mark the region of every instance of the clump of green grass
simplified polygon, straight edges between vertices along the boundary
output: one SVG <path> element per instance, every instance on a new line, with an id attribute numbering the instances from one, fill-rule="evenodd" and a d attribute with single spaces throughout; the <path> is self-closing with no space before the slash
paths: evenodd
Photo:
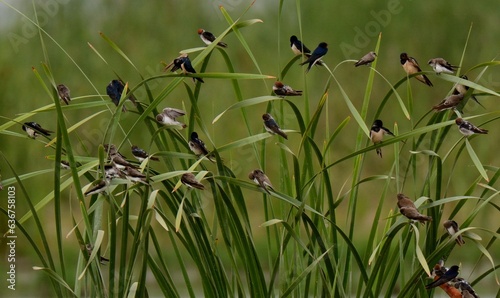
<path id="1" fill-rule="evenodd" d="M 426 278 L 434 264 L 445 256 L 468 270 L 486 258 L 492 265 L 478 269 L 478 277 L 469 281 L 473 285 L 497 278 L 495 255 L 489 254 L 498 236 L 498 230 L 472 224 L 475 219 L 499 207 L 494 201 L 499 192 L 494 186 L 500 174 L 498 166 L 488 164 L 474 151 L 474 138 L 454 140 L 449 133 L 454 124 L 452 111 L 419 117 L 412 114 L 413 92 L 409 76 L 391 85 L 373 62 L 368 75 L 360 109 L 336 75 L 349 60 L 341 62 L 331 70 L 325 62 L 325 90 L 310 112 L 309 94 L 305 94 L 305 111 L 298 107 L 296 101 L 271 95 L 246 98 L 240 84 L 246 80 L 262 80 L 266 85 L 277 79 L 284 80 L 300 57 L 293 57 L 280 72 L 279 78 L 264 74 L 241 29 L 262 23 L 259 19 L 243 20 L 244 14 L 235 21 L 222 6 L 221 12 L 228 25 L 211 46 L 182 50 L 195 57 L 192 62 L 201 78 L 224 80 L 234 91 L 236 102 L 220 108 L 217 117 L 209 120 L 198 104 L 199 96 L 210 89 L 199 83 L 192 85 L 184 74 L 170 73 L 147 77 L 141 74 L 115 41 L 101 32 L 102 37 L 113 50 L 135 69 L 142 80 L 138 85 L 124 87 L 133 93 L 143 89 L 147 95 L 137 107 L 135 122 L 125 128 L 122 121 L 125 92 L 118 107 L 110 105 L 106 96 L 98 96 L 92 101 L 62 106 L 55 90 L 56 82 L 46 52 L 44 62 L 33 73 L 54 103 L 18 117 L 0 126 L 0 133 L 13 134 L 9 129 L 38 113 L 51 112 L 57 119 L 57 137 L 48 143 L 54 148 L 54 191 L 39 198 L 29 197 L 24 181 L 32 176 L 47 175 L 48 171 L 20 174 L 11 166 L 14 178 L 4 180 L 4 186 L 17 183 L 24 194 L 29 211 L 17 221 L 19 229 L 41 261 L 34 269 L 46 273 L 57 296 L 144 296 L 158 290 L 166 297 L 190 296 L 223 297 L 243 296 L 260 297 L 288 296 L 375 297 L 397 295 L 401 297 L 427 296 Z M 110 119 L 101 144 L 116 143 L 119 149 L 131 143 L 129 136 L 137 129 L 150 136 L 151 141 L 145 149 L 159 157 L 165 171 L 159 172 L 150 161 L 139 166 L 150 179 L 150 185 L 134 184 L 114 179 L 107 193 L 84 197 L 84 186 L 102 177 L 106 156 L 104 148 L 99 145 L 98 156 L 80 156 L 75 154 L 74 136 L 100 113 L 107 113 Z M 410 131 L 399 133 L 397 124 L 392 128 L 396 136 L 376 145 L 369 144 L 369 109 L 373 102 L 372 91 L 376 78 L 381 78 L 388 90 L 373 119 L 378 118 L 387 102 L 395 97 L 403 115 L 409 119 L 417 119 Z M 269 194 L 240 173 L 236 173 L 227 157 L 234 150 L 249 146 L 256 165 L 265 171 L 274 167 L 265 156 L 278 147 L 278 170 L 271 180 L 280 181 Z M 276 139 L 265 131 L 254 133 L 248 112 L 266 104 L 266 111 L 278 111 L 279 120 L 292 113 L 298 131 L 286 130 L 299 136 L 300 142 L 295 144 Z M 181 88 L 188 99 L 188 132 L 159 127 L 154 117 L 163 108 L 160 104 Z M 461 213 L 463 234 L 481 257 L 457 260 L 450 256 L 456 248 L 454 241 L 443 234 L 444 209 L 452 209 L 450 219 Z M 410 222 L 395 210 L 386 208 L 385 201 L 391 201 L 396 206 L 396 193 L 404 191 L 414 198 L 420 211 L 433 217 L 433 223 L 421 225 Z M 206 123 L 213 124 L 238 112 L 241 116 L 246 136 L 223 145 L 213 146 L 215 137 L 223 132 L 212 130 Z M 225 49 L 214 46 L 228 34 L 234 34 L 258 73 L 237 72 Z M 373 150 L 391 145 L 395 148 L 393 153 L 383 157 L 392 164 L 389 172 L 367 177 L 363 175 L 365 158 L 378 158 Z M 193 129 L 203 134 L 216 159 L 215 165 L 204 159 L 197 159 L 188 149 L 188 136 Z M 464 158 L 472 159 L 476 172 L 466 174 L 470 179 L 467 191 L 461 194 L 449 194 L 448 181 L 465 171 L 455 166 Z M 325 135 L 319 128 L 321 117 L 329 117 L 328 105 L 331 100 L 344 102 L 351 113 L 336 127 L 327 126 Z M 370 198 L 373 218 L 370 231 L 362 231 L 359 226 L 366 199 L 360 195 L 360 189 L 376 182 L 381 193 Z M 40 220 L 41 211 L 50 202 L 54 207 L 55 240 L 46 236 L 47 228 Z M 490 96 L 500 96 L 495 92 L 474 82 L 443 74 L 438 78 L 455 84 L 461 83 Z M 187 172 L 196 172 L 196 178 L 208 187 L 203 191 L 189 190 L 181 186 L 180 177 Z M 109 109 L 77 121 L 65 119 L 65 110 L 84 110 L 104 106 Z M 77 199 L 77 208 L 69 213 L 62 211 L 62 191 L 71 187 Z M 248 205 L 256 205 L 255 195 L 262 198 L 259 211 L 265 219 L 259 226 L 264 232 L 256 231 Z M 352 153 L 339 157 L 335 154 L 335 145 L 354 136 L 355 141 Z M 228 72 L 212 73 L 206 71 L 214 55 L 221 55 Z M 352 163 L 352 171 L 340 177 L 332 174 L 341 163 Z M 482 69 L 478 79 L 492 66 L 499 65 L 499 60 L 473 66 L 469 71 Z M 80 250 L 76 268 L 69 272 L 68 253 Z M 64 49 L 38 26 L 43 49 L 48 41 Z M 496 110 L 467 118 L 490 118 L 483 123 L 497 121 Z M 62 176 L 59 164 L 62 159 L 68 160 L 71 167 L 70 174 Z M 163 89 L 154 94 L 149 86 L 154 81 L 162 82 Z M 91 45 L 92 52 L 108 66 L 107 57 Z M 346 130 L 353 117 L 359 131 L 354 134 Z M 212 202 L 214 210 L 209 214 L 202 206 L 205 200 Z M 65 53 L 93 86 L 92 80 L 69 55 Z M 406 104 L 398 90 L 407 83 Z M 64 236 L 76 238 L 78 245 L 67 245 Z M 479 230 L 489 238 L 486 247 L 478 234 Z M 65 216 L 71 216 L 72 227 L 63 226 Z M 107 265 L 100 264 L 102 254 L 110 259 Z M 28 230 L 29 220 L 35 221 L 35 229 Z M 382 50 L 380 34 L 375 51 Z M 337 195 L 333 191 L 341 183 L 345 183 Z M 296 1 L 299 20 L 300 27 L 300 1 Z M 425 160 L 425 166 L 418 164 L 417 159 Z M 279 18 L 283 7 L 281 0 Z"/>

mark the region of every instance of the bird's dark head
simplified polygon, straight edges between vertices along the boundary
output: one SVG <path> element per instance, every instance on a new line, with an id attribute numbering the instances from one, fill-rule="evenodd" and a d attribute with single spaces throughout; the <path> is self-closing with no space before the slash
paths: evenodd
<path id="1" fill-rule="evenodd" d="M 400 59 L 402 60 L 406 60 L 404 61 L 408 60 L 408 56 L 407 53 L 404 52 L 400 54 Z"/>
<path id="2" fill-rule="evenodd" d="M 456 118 L 455 120 L 455 122 L 457 125 L 461 125 L 464 121 L 463 119 L 459 117 L 460 118 Z"/>
<path id="3" fill-rule="evenodd" d="M 60 91 L 61 91 L 65 89 L 65 85 L 61 84 L 60 83 L 57 87 L 57 90 Z"/>
<path id="4" fill-rule="evenodd" d="M 275 87 L 278 88 L 283 88 L 284 86 L 284 84 L 282 82 L 278 81 L 277 80 L 274 84 Z"/>
<path id="5" fill-rule="evenodd" d="M 377 127 L 382 127 L 383 125 L 383 123 L 380 119 L 376 119 L 373 124 L 372 126 Z"/>
<path id="6" fill-rule="evenodd" d="M 163 121 L 163 115 L 162 114 L 158 114 L 156 117 L 156 120 L 159 122 Z"/>
<path id="7" fill-rule="evenodd" d="M 133 151 L 138 149 L 138 146 L 134 145 L 132 145 L 131 148 Z"/>
<path id="8" fill-rule="evenodd" d="M 205 31 L 205 30 L 201 28 L 197 30 L 197 33 L 200 35 L 204 33 Z"/>
<path id="9" fill-rule="evenodd" d="M 398 196 L 397 197 L 398 201 L 405 198 L 406 196 L 404 194 L 400 193 L 396 195 Z"/>
<path id="10" fill-rule="evenodd" d="M 452 265 L 448 271 L 457 272 L 459 271 L 459 266 L 455 265 L 453 265 L 453 267 Z"/>
<path id="11" fill-rule="evenodd" d="M 197 133 L 193 131 L 191 134 L 191 139 L 198 139 L 198 134 Z"/>
<path id="12" fill-rule="evenodd" d="M 321 42 L 319 45 L 319 47 L 323 48 L 327 48 L 328 46 L 329 45 L 325 42 Z"/>
<path id="13" fill-rule="evenodd" d="M 297 36 L 293 35 L 290 37 L 290 42 L 293 43 L 297 41 L 298 40 Z"/>
<path id="14" fill-rule="evenodd" d="M 264 113 L 266 114 L 263 114 L 262 119 L 265 121 L 267 121 L 273 118 L 272 117 L 269 113 Z"/>

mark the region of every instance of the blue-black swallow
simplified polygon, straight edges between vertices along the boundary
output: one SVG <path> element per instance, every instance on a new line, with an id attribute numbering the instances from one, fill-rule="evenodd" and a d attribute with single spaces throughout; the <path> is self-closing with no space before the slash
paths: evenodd
<path id="1" fill-rule="evenodd" d="M 300 96 L 302 95 L 302 91 L 298 90 L 294 90 L 294 89 L 287 85 L 285 85 L 281 82 L 280 81 L 276 81 L 273 86 L 273 91 L 276 95 L 281 97 L 290 96 Z"/>
<path id="2" fill-rule="evenodd" d="M 454 236 L 455 234 L 459 232 L 459 227 L 457 222 L 453 220 L 448 220 L 444 222 L 443 225 L 447 231 L 450 236 Z M 466 243 L 465 242 L 462 237 L 462 235 L 458 235 L 456 239 L 455 238 L 456 243 L 460 246 L 461 246 Z"/>
<path id="3" fill-rule="evenodd" d="M 461 94 L 465 96 L 465 95 L 469 89 L 469 87 L 465 85 L 461 84 L 457 84 L 454 89 L 452 94 L 456 95 L 457 94 Z M 471 98 L 482 107 L 485 108 L 478 100 L 472 93 Z M 465 75 L 463 75 L 459 77 L 462 79 L 467 80 L 468 80 L 468 77 Z"/>
<path id="4" fill-rule="evenodd" d="M 281 136 L 286 139 L 287 139 L 287 134 L 283 131 L 281 129 L 277 123 L 274 119 L 269 113 L 264 113 L 266 114 L 263 114 L 262 118 L 264 121 L 264 126 L 267 132 L 269 132 L 271 134 L 277 134 Z"/>
<path id="5" fill-rule="evenodd" d="M 356 67 L 363 65 L 371 65 L 372 62 L 376 59 L 377 55 L 375 52 L 371 51 L 358 60 L 354 65 Z"/>
<path id="6" fill-rule="evenodd" d="M 159 161 L 160 160 L 156 157 L 150 155 L 144 150 L 135 145 L 134 144 L 131 148 L 132 153 L 135 158 L 141 162 L 148 158 L 151 160 L 155 161 Z"/>
<path id="7" fill-rule="evenodd" d="M 109 180 L 105 179 L 103 180 L 98 180 L 93 183 L 91 188 L 84 193 L 85 197 L 86 196 L 92 195 L 100 193 L 105 192 L 109 184 Z"/>
<path id="8" fill-rule="evenodd" d="M 27 133 L 30 138 L 34 139 L 40 135 L 43 135 L 47 137 L 54 132 L 42 128 L 38 123 L 34 122 L 25 122 L 22 127 L 23 130 Z"/>
<path id="9" fill-rule="evenodd" d="M 171 66 L 172 67 L 171 72 L 174 72 L 179 69 L 183 69 L 182 70 L 184 74 L 190 73 L 188 74 L 194 74 L 196 73 L 187 54 L 182 54 L 182 55 L 174 59 L 170 64 L 165 67 L 164 71 L 168 70 Z M 204 83 L 203 79 L 198 77 L 191 77 L 194 83 L 196 79 L 197 80 L 202 83 Z"/>
<path id="10" fill-rule="evenodd" d="M 260 169 L 256 169 L 251 172 L 250 172 L 248 176 L 250 180 L 252 180 L 258 185 L 265 191 L 269 194 L 270 194 L 268 188 L 274 191 L 274 189 L 269 179 L 265 173 L 261 170 Z"/>
<path id="11" fill-rule="evenodd" d="M 370 138 L 374 145 L 381 143 L 385 134 L 390 134 L 388 135 L 394 136 L 394 134 L 388 129 L 383 126 L 383 122 L 381 120 L 377 119 L 376 119 L 373 124 L 370 131 Z M 382 149 L 377 147 L 376 152 L 382 159 Z"/>
<path id="12" fill-rule="evenodd" d="M 199 157 L 206 156 L 210 161 L 215 162 L 215 161 L 206 147 L 204 142 L 200 139 L 199 138 L 197 133 L 193 131 L 191 134 L 190 139 L 188 143 L 190 149 L 193 153 Z"/>
<path id="13" fill-rule="evenodd" d="M 57 87 L 58 95 L 61 100 L 63 100 L 66 105 L 69 105 L 70 100 L 71 102 L 70 92 L 69 88 L 63 84 L 59 84 Z"/>
<path id="14" fill-rule="evenodd" d="M 308 64 L 308 66 L 306 70 L 306 74 L 315 64 L 320 64 L 321 59 L 328 51 L 328 44 L 325 42 L 321 42 L 308 59 L 300 64 L 301 65 Z"/>
<path id="15" fill-rule="evenodd" d="M 460 67 L 451 64 L 442 58 L 433 58 L 428 61 L 428 63 L 433 69 L 436 73 L 436 74 L 440 74 L 443 72 L 452 74 Z"/>
<path id="16" fill-rule="evenodd" d="M 202 41 L 207 45 L 209 45 L 214 42 L 216 38 L 212 33 L 200 28 L 198 31 L 197 31 Z M 218 46 L 226 48 L 227 46 L 227 44 L 223 42 L 218 42 L 217 44 Z"/>
<path id="17" fill-rule="evenodd" d="M 124 88 L 125 84 L 120 80 L 115 80 L 117 79 L 113 80 L 107 85 L 106 90 L 107 94 L 111 99 L 113 103 L 117 106 L 119 105 L 120 99 L 124 90 Z M 131 93 L 128 97 L 128 99 L 132 101 L 134 105 L 137 105 L 135 98 Z M 122 110 L 124 113 L 126 110 L 125 105 L 123 105 Z"/>
<path id="18" fill-rule="evenodd" d="M 163 109 L 162 113 L 161 113 L 156 116 L 156 120 L 160 123 L 166 126 L 179 126 L 186 129 L 187 125 L 176 120 L 177 117 L 184 116 L 186 112 L 182 110 L 168 107 Z"/>
<path id="19" fill-rule="evenodd" d="M 202 190 L 206 189 L 205 188 L 203 184 L 196 180 L 195 175 L 191 173 L 186 173 L 181 176 L 181 182 L 189 188 L 194 188 Z"/>
<path id="20" fill-rule="evenodd" d="M 461 94 L 457 94 L 453 95 L 453 94 L 444 99 L 437 105 L 433 106 L 433 109 L 437 111 L 437 112 L 449 109 L 456 109 L 456 108 L 460 103 L 463 99 L 465 97 Z"/>
<path id="21" fill-rule="evenodd" d="M 294 35 L 293 34 L 290 38 L 290 45 L 292 50 L 295 55 L 299 55 L 303 54 L 308 57 L 310 56 L 311 51 Z"/>
<path id="22" fill-rule="evenodd" d="M 456 265 L 452 265 L 449 270 L 433 282 L 425 286 L 426 289 L 431 289 L 438 286 L 442 285 L 451 281 L 458 276 L 459 271 L 458 273 L 459 267 Z"/>
<path id="23" fill-rule="evenodd" d="M 428 216 L 426 216 L 420 213 L 414 204 L 413 201 L 403 194 L 401 193 L 397 195 L 397 199 L 398 199 L 397 205 L 401 214 L 402 214 L 409 219 L 412 220 L 418 221 L 422 223 L 426 221 L 432 221 L 432 217 Z"/>
<path id="24" fill-rule="evenodd" d="M 474 134 L 487 134 L 489 130 L 479 128 L 474 125 L 468 121 L 465 120 L 461 118 L 457 118 L 456 117 L 455 122 L 458 127 L 459 131 L 466 137 L 470 136 Z"/>
<path id="25" fill-rule="evenodd" d="M 400 56 L 400 61 L 403 68 L 407 74 L 407 75 L 411 75 L 422 71 L 419 66 L 418 63 L 415 58 L 408 56 L 407 53 L 401 53 Z M 422 74 L 415 76 L 416 79 L 429 86 L 433 86 L 433 85 L 426 75 Z"/>

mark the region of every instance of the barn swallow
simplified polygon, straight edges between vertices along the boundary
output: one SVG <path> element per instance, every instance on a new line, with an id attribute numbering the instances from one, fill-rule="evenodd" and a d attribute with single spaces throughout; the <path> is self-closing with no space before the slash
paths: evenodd
<path id="1" fill-rule="evenodd" d="M 458 272 L 459 268 L 457 265 L 454 265 L 440 277 L 433 282 L 425 286 L 426 289 L 431 289 L 449 282 L 458 276 Z"/>
<path id="2" fill-rule="evenodd" d="M 60 162 L 60 168 L 66 170 L 70 169 L 70 165 L 68 161 L 62 160 Z"/>
<path id="3" fill-rule="evenodd" d="M 196 180 L 195 175 L 191 173 L 186 173 L 181 176 L 181 182 L 189 188 L 194 188 L 202 190 L 206 189 L 205 188 L 203 184 Z"/>
<path id="4" fill-rule="evenodd" d="M 168 108 L 164 108 L 162 113 L 161 113 L 156 116 L 156 120 L 160 123 L 167 126 L 182 126 L 180 127 L 185 128 L 188 126 L 185 124 L 175 120 L 178 117 L 185 115 L 185 111 L 178 109 L 172 108 L 166 107 Z"/>
<path id="5" fill-rule="evenodd" d="M 269 132 L 271 134 L 277 134 L 283 137 L 283 138 L 287 139 L 287 134 L 283 131 L 280 128 L 277 123 L 274 119 L 269 113 L 264 113 L 266 114 L 263 114 L 262 118 L 264 121 L 264 126 L 267 132 Z"/>
<path id="6" fill-rule="evenodd" d="M 465 85 L 459 84 L 457 84 L 454 89 L 452 94 L 456 95 L 457 94 L 461 94 L 465 96 L 465 95 L 469 89 L 469 87 Z M 482 107 L 485 108 L 478 100 L 474 95 L 471 95 L 471 98 Z M 463 79 L 468 81 L 468 77 L 465 75 L 463 75 L 459 77 Z"/>
<path id="7" fill-rule="evenodd" d="M 457 125 L 459 130 L 463 135 L 467 137 L 474 134 L 487 134 L 489 130 L 479 128 L 477 127 L 471 123 L 461 118 L 457 118 L 456 117 L 455 122 Z"/>
<path id="8" fill-rule="evenodd" d="M 269 190 L 267 189 L 269 188 L 274 191 L 274 189 L 268 177 L 264 173 L 263 171 L 259 169 L 255 169 L 255 170 L 249 173 L 249 179 L 252 180 L 264 190 L 269 194 L 270 194 Z"/>
<path id="9" fill-rule="evenodd" d="M 458 289 L 462 292 L 462 297 L 465 298 L 479 298 L 479 297 L 476 293 L 472 287 L 465 279 L 461 278 L 456 278 L 455 281 L 454 287 Z"/>
<path id="10" fill-rule="evenodd" d="M 127 166 L 124 172 L 127 179 L 133 182 L 138 182 L 149 185 L 148 184 L 146 178 L 147 178 L 146 175 L 145 175 L 133 167 Z"/>
<path id="11" fill-rule="evenodd" d="M 375 120 L 371 128 L 370 133 L 370 138 L 374 145 L 381 143 L 385 134 L 388 134 L 392 136 L 395 136 L 391 131 L 383 126 L 383 122 L 381 120 L 377 119 L 378 120 Z M 377 147 L 376 151 L 378 155 L 382 158 L 382 149 Z"/>
<path id="12" fill-rule="evenodd" d="M 135 145 L 134 144 L 131 148 L 132 153 L 135 158 L 141 162 L 148 158 L 151 160 L 155 161 L 159 161 L 160 160 L 156 157 L 150 155 L 144 150 Z"/>
<path id="13" fill-rule="evenodd" d="M 64 101 L 66 105 L 69 105 L 70 100 L 71 102 L 70 92 L 69 88 L 63 84 L 59 84 L 57 87 L 58 95 L 60 99 Z"/>
<path id="14" fill-rule="evenodd" d="M 198 31 L 197 31 L 202 41 L 207 45 L 209 45 L 214 42 L 216 38 L 212 33 L 200 28 Z M 217 45 L 221 47 L 226 48 L 227 46 L 227 44 L 222 42 L 218 42 Z"/>
<path id="15" fill-rule="evenodd" d="M 398 202 L 397 203 L 400 213 L 402 214 L 409 219 L 419 221 L 423 223 L 425 221 L 432 221 L 432 217 L 423 215 L 419 213 L 413 202 L 407 197 L 403 194 L 401 193 L 397 195 Z"/>
<path id="16" fill-rule="evenodd" d="M 449 234 L 451 236 L 455 235 L 458 231 L 459 233 L 459 227 L 457 222 L 453 220 L 448 220 L 443 223 L 443 224 L 445 228 Z M 462 237 L 462 235 L 458 235 L 458 236 L 455 240 L 458 245 L 460 246 L 464 244 L 465 244 L 465 242 Z"/>
<path id="17" fill-rule="evenodd" d="M 109 180 L 105 179 L 103 180 L 98 180 L 93 183 L 94 186 L 92 187 L 83 194 L 86 196 L 92 195 L 104 192 L 109 184 Z"/>
<path id="18" fill-rule="evenodd" d="M 190 149 L 193 153 L 199 157 L 204 156 L 206 156 L 210 161 L 215 162 L 215 160 L 210 155 L 209 157 L 210 153 L 206 147 L 204 142 L 200 139 L 199 140 L 198 135 L 194 130 L 191 134 L 190 139 L 188 143 Z"/>
<path id="19" fill-rule="evenodd" d="M 113 103 L 117 106 L 119 105 L 120 99 L 124 90 L 124 88 L 125 84 L 120 80 L 115 80 L 117 79 L 113 80 L 107 85 L 106 90 L 107 94 L 111 99 Z M 137 105 L 135 98 L 132 94 L 127 98 L 135 105 Z M 122 110 L 124 113 L 126 110 L 125 105 L 123 105 Z"/>
<path id="20" fill-rule="evenodd" d="M 375 52 L 371 51 L 365 55 L 356 62 L 354 66 L 357 67 L 363 65 L 371 65 L 372 62 L 376 59 L 377 55 Z"/>
<path id="21" fill-rule="evenodd" d="M 125 178 L 125 176 L 119 168 L 114 164 L 106 164 L 105 166 L 104 164 L 105 178 L 108 179 L 108 180 L 116 178 Z"/>
<path id="22" fill-rule="evenodd" d="M 30 138 L 34 139 L 40 135 L 43 135 L 48 137 L 54 131 L 50 131 L 42 128 L 38 123 L 34 122 L 25 122 L 22 127 L 23 130 L 27 133 Z"/>
<path id="23" fill-rule="evenodd" d="M 453 74 L 455 70 L 459 68 L 458 66 L 452 65 L 448 62 L 442 58 L 436 58 L 428 60 L 428 63 L 433 69 L 436 73 L 437 74 L 439 74 L 443 72 Z"/>
<path id="24" fill-rule="evenodd" d="M 418 63 L 415 58 L 411 57 L 408 56 L 407 53 L 401 53 L 400 56 L 400 61 L 401 63 L 403 68 L 407 74 L 407 75 L 411 75 L 422 71 L 419 66 Z M 423 83 L 428 85 L 429 86 L 433 86 L 433 85 L 426 75 L 422 74 L 421 75 L 417 75 L 415 78 Z"/>
<path id="25" fill-rule="evenodd" d="M 299 55 L 303 54 L 308 57 L 310 56 L 311 51 L 299 40 L 298 40 L 297 36 L 293 35 L 290 38 L 290 45 L 292 50 L 295 55 Z"/>
<path id="26" fill-rule="evenodd" d="M 174 59 L 170 64 L 165 67 L 164 71 L 165 71 L 171 67 L 172 67 L 171 72 L 173 72 L 179 69 L 182 69 L 183 73 L 195 74 L 196 73 L 187 54 L 182 54 L 182 55 Z M 196 79 L 202 83 L 204 83 L 203 79 L 198 77 L 191 77 L 194 83 Z"/>
<path id="27" fill-rule="evenodd" d="M 456 108 L 460 103 L 463 99 L 465 97 L 461 94 L 452 95 L 454 94 L 452 94 L 444 99 L 437 105 L 433 106 L 433 109 L 437 111 L 437 112 L 449 109 L 456 109 Z"/>
<path id="28" fill-rule="evenodd" d="M 298 90 L 294 90 L 294 89 L 287 85 L 285 85 L 281 82 L 280 81 L 276 81 L 273 86 L 273 92 L 277 95 L 281 97 L 290 96 L 300 96 L 302 95 L 302 91 Z"/>
<path id="29" fill-rule="evenodd" d="M 306 70 L 306 74 L 315 64 L 321 65 L 321 59 L 328 51 L 328 44 L 325 42 L 321 42 L 318 46 L 313 52 L 311 56 L 309 56 L 307 60 L 301 63 L 300 64 L 300 65 L 309 64 Z"/>

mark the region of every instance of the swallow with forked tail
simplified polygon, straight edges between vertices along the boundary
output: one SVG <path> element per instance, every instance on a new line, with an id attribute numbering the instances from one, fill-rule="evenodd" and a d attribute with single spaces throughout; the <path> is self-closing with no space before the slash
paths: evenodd
<path id="1" fill-rule="evenodd" d="M 459 130 L 463 135 L 467 137 L 470 136 L 474 134 L 487 134 L 489 130 L 479 128 L 474 125 L 471 123 L 461 118 L 456 118 L 455 121 L 456 125 L 457 125 Z"/>
<path id="2" fill-rule="evenodd" d="M 215 41 L 216 37 L 210 32 L 206 31 L 205 30 L 200 28 L 198 31 L 197 31 L 201 39 L 206 45 L 210 45 L 211 44 Z M 226 48 L 227 46 L 227 44 L 223 42 L 218 42 L 217 45 L 221 47 Z"/>
<path id="3" fill-rule="evenodd" d="M 306 74 L 310 70 L 312 66 L 316 65 L 321 65 L 321 58 L 328 53 L 328 44 L 325 42 L 321 42 L 318 46 L 308 58 L 307 60 L 299 64 L 302 65 L 308 64 L 308 66 L 306 70 Z"/>
<path id="4" fill-rule="evenodd" d="M 290 45 L 292 50 L 295 55 L 300 55 L 302 54 L 308 57 L 311 55 L 311 51 L 294 35 L 293 34 L 290 38 Z"/>
<path id="5" fill-rule="evenodd" d="M 408 76 L 422 71 L 419 66 L 418 63 L 415 58 L 408 56 L 407 53 L 401 53 L 400 56 L 400 61 L 403 68 L 404 69 Z M 415 76 L 416 79 L 429 86 L 433 86 L 433 85 L 426 75 L 422 74 Z"/>
<path id="6" fill-rule="evenodd" d="M 271 134 L 277 134 L 281 136 L 286 139 L 287 139 L 287 134 L 282 130 L 274 119 L 269 113 L 264 113 L 266 114 L 263 114 L 262 118 L 264 121 L 264 126 L 267 132 L 269 132 Z"/>
<path id="7" fill-rule="evenodd" d="M 40 135 L 43 135 L 47 137 L 54 132 L 42 128 L 38 123 L 34 122 L 25 122 L 22 127 L 22 128 L 27 134 L 30 138 L 35 139 Z"/>
<path id="8" fill-rule="evenodd" d="M 294 89 L 287 85 L 285 85 L 281 82 L 280 81 L 276 81 L 273 86 L 273 92 L 277 95 L 281 97 L 290 96 L 300 96 L 302 95 L 302 91 L 298 90 L 294 90 Z"/>

